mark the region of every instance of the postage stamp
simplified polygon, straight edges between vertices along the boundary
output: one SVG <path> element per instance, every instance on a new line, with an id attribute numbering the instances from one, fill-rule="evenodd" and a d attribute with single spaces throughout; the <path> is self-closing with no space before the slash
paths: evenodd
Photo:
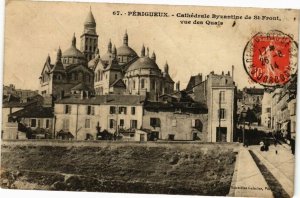
<path id="1" fill-rule="evenodd" d="M 244 67 L 250 78 L 255 82 L 260 84 L 264 86 L 280 86 L 286 84 L 290 80 L 291 76 L 296 73 L 297 69 L 297 53 L 298 45 L 293 39 L 293 35 L 289 35 L 277 30 L 273 30 L 266 33 L 258 33 L 253 36 L 244 49 L 243 57 L 243 61 Z"/>

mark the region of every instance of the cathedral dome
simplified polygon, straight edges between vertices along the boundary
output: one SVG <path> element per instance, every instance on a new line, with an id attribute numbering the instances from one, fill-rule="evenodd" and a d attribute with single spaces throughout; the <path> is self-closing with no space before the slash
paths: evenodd
<path id="1" fill-rule="evenodd" d="M 62 55 L 63 59 L 65 57 L 72 57 L 81 58 L 85 58 L 85 55 L 79 50 L 74 46 L 71 46 L 71 47 L 64 51 Z"/>
<path id="2" fill-rule="evenodd" d="M 133 49 L 126 45 L 123 45 L 117 49 L 117 55 L 120 56 L 126 56 L 133 57 L 137 57 L 137 54 Z"/>
<path id="3" fill-rule="evenodd" d="M 130 71 L 142 69 L 147 69 L 160 70 L 157 64 L 150 58 L 146 56 L 144 57 L 142 57 L 138 59 L 131 65 L 129 67 L 127 71 Z"/>
<path id="4" fill-rule="evenodd" d="M 71 48 L 69 48 L 62 53 L 62 58 L 71 57 L 73 57 L 81 59 L 85 59 L 85 55 L 79 50 L 76 47 L 76 41 L 75 32 L 72 39 L 72 43 L 70 47 Z"/>

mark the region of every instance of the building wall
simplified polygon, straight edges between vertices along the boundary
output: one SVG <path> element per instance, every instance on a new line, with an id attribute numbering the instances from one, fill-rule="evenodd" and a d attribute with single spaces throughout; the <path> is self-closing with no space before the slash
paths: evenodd
<path id="1" fill-rule="evenodd" d="M 153 111 L 145 110 L 143 118 L 143 128 L 148 129 L 154 132 L 159 132 L 159 139 L 165 140 L 169 139 L 169 135 L 174 135 L 174 140 L 193 140 L 193 133 L 197 133 L 197 134 L 201 141 L 205 142 L 207 139 L 207 114 L 178 113 L 162 111 L 157 112 Z M 155 127 L 151 126 L 150 119 L 152 118 L 156 118 L 160 120 L 160 127 Z M 194 120 L 200 119 L 202 126 L 202 130 L 200 131 L 193 127 Z"/>
<path id="2" fill-rule="evenodd" d="M 225 116 L 220 121 L 220 126 L 226 128 L 227 132 L 226 133 L 226 142 L 232 142 L 233 140 L 234 122 L 234 88 L 227 87 L 212 87 L 208 92 L 208 104 L 209 108 L 208 113 L 208 142 L 217 142 L 217 133 L 219 133 L 217 127 L 219 127 L 219 110 L 220 108 L 225 109 Z M 225 98 L 222 102 L 221 100 L 221 106 L 219 103 L 219 95 L 222 90 L 225 94 Z"/>
<path id="3" fill-rule="evenodd" d="M 70 104 L 71 108 L 71 113 L 66 115 L 64 111 L 65 107 L 65 104 L 55 104 L 56 127 L 55 128 L 57 132 L 63 129 L 64 120 L 69 120 L 69 129 L 68 131 L 72 133 L 76 140 L 76 135 L 78 140 L 83 140 L 86 138 L 86 134 L 91 134 L 95 138 L 97 133 L 96 128 L 98 121 L 102 131 L 107 130 L 112 133 L 116 132 L 120 124 L 120 120 L 123 119 L 124 121 L 124 129 L 130 129 L 130 120 L 137 120 L 137 129 L 141 128 L 142 122 L 142 117 L 143 111 L 141 105 L 132 106 L 126 105 L 97 105 L 75 104 Z M 121 114 L 117 111 L 113 114 L 110 113 L 110 106 L 115 106 L 117 110 L 120 106 L 127 107 L 127 114 Z M 87 115 L 87 110 L 88 106 L 94 107 L 94 115 Z M 115 123 L 113 128 L 110 128 L 110 119 L 114 120 Z M 135 107 L 135 115 L 131 115 L 131 107 Z M 88 126 L 86 125 L 87 119 L 90 120 L 90 124 Z"/>
<path id="4" fill-rule="evenodd" d="M 22 109 L 24 108 L 22 107 L 13 107 L 9 108 L 2 108 L 2 124 L 3 138 L 6 139 L 15 139 L 18 127 L 17 124 L 15 127 L 14 123 L 10 122 L 8 122 L 8 115 L 11 113 L 13 113 Z"/>
<path id="5" fill-rule="evenodd" d="M 295 139 L 296 135 L 296 111 L 297 107 L 296 104 L 297 100 L 296 99 L 292 99 L 288 104 L 288 107 L 290 115 L 291 131 L 291 138 Z"/>
<path id="6" fill-rule="evenodd" d="M 271 127 L 271 111 L 272 95 L 270 93 L 266 92 L 265 91 L 262 99 L 262 107 L 261 122 L 262 126 L 269 128 Z"/>
<path id="7" fill-rule="evenodd" d="M 24 118 L 19 122 L 24 124 L 25 124 L 25 125 L 30 127 L 32 127 L 30 128 L 34 130 L 34 129 L 41 128 L 49 130 L 49 132 L 53 132 L 53 123 L 54 119 L 52 118 Z M 32 124 L 33 121 L 31 120 L 35 120 L 36 125 L 34 127 Z M 46 123 L 48 119 L 49 124 L 47 128 L 46 124 Z"/>

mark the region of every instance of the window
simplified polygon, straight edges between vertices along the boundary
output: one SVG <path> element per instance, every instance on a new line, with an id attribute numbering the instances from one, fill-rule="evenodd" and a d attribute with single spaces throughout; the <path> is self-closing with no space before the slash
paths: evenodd
<path id="1" fill-rule="evenodd" d="M 31 125 L 29 126 L 33 127 L 36 127 L 36 119 L 31 119 Z"/>
<path id="2" fill-rule="evenodd" d="M 193 119 L 192 122 L 192 127 L 197 129 L 202 132 L 203 125 L 201 121 L 202 120 L 197 119 Z"/>
<path id="3" fill-rule="evenodd" d="M 174 119 L 172 121 L 172 127 L 176 127 L 177 125 L 177 121 L 178 120 Z"/>
<path id="4" fill-rule="evenodd" d="M 93 106 L 87 106 L 87 115 L 94 115 L 95 113 L 95 107 Z"/>
<path id="5" fill-rule="evenodd" d="M 37 128 L 38 126 L 40 129 L 41 125 L 41 120 L 40 119 L 37 120 L 38 122 Z"/>
<path id="6" fill-rule="evenodd" d="M 134 115 L 135 115 L 135 107 L 131 107 L 131 114 Z"/>
<path id="7" fill-rule="evenodd" d="M 152 80 L 151 83 L 151 89 L 155 89 L 155 80 Z"/>
<path id="8" fill-rule="evenodd" d="M 90 119 L 86 119 L 85 122 L 85 128 L 90 128 Z"/>
<path id="9" fill-rule="evenodd" d="M 46 123 L 45 128 L 49 128 L 49 123 L 50 123 L 49 119 L 46 119 Z"/>
<path id="10" fill-rule="evenodd" d="M 168 134 L 168 140 L 174 140 L 175 139 L 175 135 L 173 134 Z"/>
<path id="11" fill-rule="evenodd" d="M 100 82 L 103 78 L 103 72 L 101 70 L 100 75 Z"/>
<path id="12" fill-rule="evenodd" d="M 137 127 L 137 120 L 131 120 L 130 123 L 130 128 L 136 129 Z"/>
<path id="13" fill-rule="evenodd" d="M 110 106 L 110 114 L 115 114 L 116 112 L 116 107 L 114 106 Z"/>
<path id="14" fill-rule="evenodd" d="M 68 119 L 64 119 L 63 122 L 63 129 L 64 131 L 68 131 L 69 129 L 69 120 Z"/>
<path id="15" fill-rule="evenodd" d="M 145 88 L 145 79 L 141 79 L 141 87 L 142 89 Z"/>
<path id="16" fill-rule="evenodd" d="M 119 75 L 115 74 L 115 80 L 117 80 L 118 76 Z"/>
<path id="17" fill-rule="evenodd" d="M 110 119 L 109 122 L 110 129 L 116 128 L 114 126 L 115 120 L 114 119 Z"/>
<path id="18" fill-rule="evenodd" d="M 95 81 L 101 81 L 102 79 L 102 72 L 101 74 L 100 70 L 98 70 L 97 75 L 97 80 Z"/>
<path id="19" fill-rule="evenodd" d="M 271 111 L 271 108 L 267 108 L 266 111 L 268 113 L 272 112 Z"/>
<path id="20" fill-rule="evenodd" d="M 160 119 L 158 118 L 150 118 L 150 126 L 155 127 L 160 127 Z"/>
<path id="21" fill-rule="evenodd" d="M 124 125 L 124 119 L 120 119 L 120 126 L 123 127 Z"/>
<path id="22" fill-rule="evenodd" d="M 220 91 L 220 100 L 221 102 L 225 102 L 225 91 Z"/>
<path id="23" fill-rule="evenodd" d="M 218 115 L 220 119 L 225 119 L 226 115 L 225 116 L 226 113 L 224 108 L 220 108 L 222 109 L 219 109 L 219 115 Z"/>
<path id="24" fill-rule="evenodd" d="M 133 80 L 133 89 L 135 89 L 135 80 Z"/>
<path id="25" fill-rule="evenodd" d="M 127 112 L 127 108 L 125 107 L 119 107 L 119 114 L 126 114 Z"/>
<path id="26" fill-rule="evenodd" d="M 71 105 L 65 105 L 65 114 L 71 114 Z"/>

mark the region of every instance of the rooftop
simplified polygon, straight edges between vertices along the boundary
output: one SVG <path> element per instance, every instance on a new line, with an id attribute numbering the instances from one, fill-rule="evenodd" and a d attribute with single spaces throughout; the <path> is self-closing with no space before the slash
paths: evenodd
<path id="1" fill-rule="evenodd" d="M 74 104 L 101 105 L 99 104 L 106 105 L 141 105 L 145 100 L 145 96 L 135 95 L 120 95 L 112 94 L 110 95 L 99 95 L 87 98 L 82 98 L 79 96 L 73 96 L 67 97 L 57 101 L 56 103 L 59 104 Z"/>
<path id="2" fill-rule="evenodd" d="M 53 108 L 51 107 L 46 107 L 34 105 L 33 106 L 29 106 L 21 110 L 15 112 L 9 115 L 12 117 L 32 118 L 52 118 L 54 117 Z"/>

